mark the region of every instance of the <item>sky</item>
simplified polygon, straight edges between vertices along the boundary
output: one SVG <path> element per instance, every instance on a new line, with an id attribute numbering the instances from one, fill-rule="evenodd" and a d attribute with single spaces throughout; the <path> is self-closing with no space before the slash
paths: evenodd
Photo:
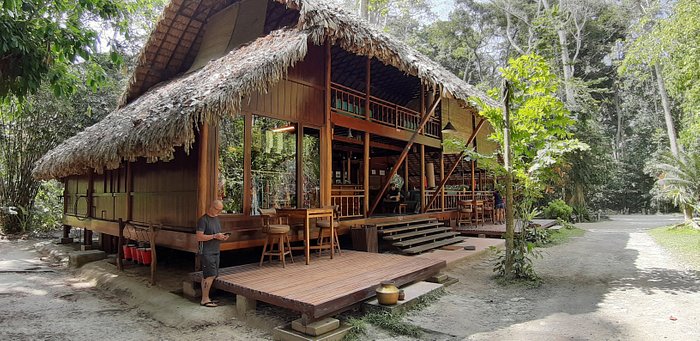
<path id="1" fill-rule="evenodd" d="M 445 20 L 448 18 L 449 12 L 450 12 L 454 5 L 454 1 L 452 0 L 429 0 L 430 4 L 431 2 L 433 6 L 433 11 L 438 15 L 441 20 Z"/>

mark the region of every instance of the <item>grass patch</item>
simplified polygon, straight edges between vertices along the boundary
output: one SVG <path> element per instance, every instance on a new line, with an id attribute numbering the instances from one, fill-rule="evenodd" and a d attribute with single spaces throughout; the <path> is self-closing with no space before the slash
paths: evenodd
<path id="1" fill-rule="evenodd" d="M 696 269 L 700 269 L 700 231 L 685 225 L 669 226 L 657 228 L 648 231 L 658 244 L 670 251 L 673 255 L 692 266 Z"/>
<path id="2" fill-rule="evenodd" d="M 585 234 L 585 230 L 575 227 L 565 227 L 558 230 L 550 231 L 549 243 L 544 246 L 550 246 L 563 244 L 567 242 L 574 237 L 580 237 Z"/>
<path id="3" fill-rule="evenodd" d="M 359 317 L 348 317 L 345 322 L 351 326 L 349 333 L 343 338 L 343 341 L 353 341 L 363 339 L 367 332 L 367 324 L 371 324 L 388 332 L 393 335 L 402 335 L 417 338 L 423 334 L 423 330 L 418 326 L 403 321 L 407 312 L 421 310 L 425 308 L 436 301 L 445 294 L 444 288 L 440 288 L 417 299 L 417 302 L 403 312 L 399 313 L 390 313 L 386 311 L 379 311 L 371 312 Z"/>

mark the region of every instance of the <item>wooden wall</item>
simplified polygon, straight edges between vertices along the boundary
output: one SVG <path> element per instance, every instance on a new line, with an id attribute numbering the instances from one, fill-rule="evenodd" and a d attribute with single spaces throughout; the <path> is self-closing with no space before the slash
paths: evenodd
<path id="1" fill-rule="evenodd" d="M 126 221 L 130 220 L 135 222 L 161 224 L 168 227 L 182 228 L 193 231 L 196 224 L 197 174 L 197 152 L 196 145 L 188 156 L 181 148 L 176 151 L 174 160 L 167 162 L 147 163 L 143 158 L 131 164 L 132 182 L 132 190 L 128 190 L 127 168 L 126 163 L 118 169 L 98 174 L 71 176 L 65 179 L 64 202 L 64 214 L 83 217 L 89 216 L 87 206 L 91 204 L 92 208 L 89 213 L 90 218 L 108 221 L 116 221 L 120 218 Z M 90 179 L 92 178 L 93 195 L 89 197 Z M 129 192 L 131 192 L 131 217 L 129 217 Z"/>
<path id="2" fill-rule="evenodd" d="M 293 122 L 301 123 L 307 126 L 321 127 L 323 123 L 325 97 L 324 78 L 324 69 L 318 65 L 323 65 L 324 52 L 323 47 L 316 46 L 311 44 L 306 59 L 296 64 L 289 72 L 287 78 L 268 89 L 267 93 L 261 92 L 244 99 L 242 111 Z"/>

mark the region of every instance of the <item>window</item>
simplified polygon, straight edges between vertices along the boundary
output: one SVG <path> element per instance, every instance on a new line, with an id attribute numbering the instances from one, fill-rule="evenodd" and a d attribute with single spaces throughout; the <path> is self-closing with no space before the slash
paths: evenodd
<path id="1" fill-rule="evenodd" d="M 320 207 L 320 145 L 319 132 L 317 129 L 305 128 L 303 138 L 304 149 L 303 152 L 303 170 L 304 180 L 303 195 L 304 195 L 302 207 L 306 208 L 313 207 Z"/>
<path id="2" fill-rule="evenodd" d="M 251 152 L 252 172 L 251 176 L 252 196 L 251 214 L 258 214 L 258 208 L 297 207 L 296 186 L 296 126 L 290 122 L 259 116 L 253 115 L 252 143 Z"/>
<path id="3" fill-rule="evenodd" d="M 234 214 L 243 212 L 243 203 L 244 157 L 245 153 L 244 142 L 244 136 L 245 132 L 244 125 L 245 120 L 243 115 L 238 115 L 234 118 L 227 117 L 220 123 L 219 138 L 219 163 L 218 196 L 223 200 L 225 212 Z"/>

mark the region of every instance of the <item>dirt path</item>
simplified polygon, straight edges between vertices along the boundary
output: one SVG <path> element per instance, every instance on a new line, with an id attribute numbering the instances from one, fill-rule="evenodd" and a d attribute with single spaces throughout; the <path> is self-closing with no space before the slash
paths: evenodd
<path id="1" fill-rule="evenodd" d="M 544 249 L 543 259 L 538 260 L 535 265 L 537 272 L 544 280 L 544 285 L 535 289 L 520 287 L 500 287 L 491 280 L 493 261 L 487 259 L 461 265 L 449 271 L 450 275 L 459 278 L 460 282 L 448 289 L 449 294 L 426 309 L 408 316 L 408 321 L 430 331 L 424 338 L 434 340 L 617 340 L 657 340 L 666 338 L 670 340 L 700 340 L 700 274 L 678 263 L 646 234 L 645 229 L 672 224 L 675 218 L 648 216 L 618 216 L 607 222 L 578 225 L 587 230 L 585 235 L 566 244 Z"/>
<path id="2" fill-rule="evenodd" d="M 424 310 L 410 314 L 406 320 L 425 329 L 424 340 L 645 340 L 700 340 L 700 274 L 675 261 L 646 234 L 645 229 L 671 224 L 675 219 L 668 217 L 638 216 L 613 217 L 613 221 L 593 224 L 579 224 L 588 232 L 566 244 L 544 249 L 543 259 L 537 260 L 535 267 L 545 283 L 540 287 L 533 289 L 520 286 L 500 287 L 492 279 L 493 260 L 486 258 L 462 264 L 448 271 L 449 275 L 458 278 L 460 282 L 448 288 L 448 294 Z M 191 327 L 163 325 L 135 306 L 125 304 L 116 292 L 97 289 L 93 283 L 82 280 L 60 265 L 40 259 L 33 246 L 34 241 L 0 241 L 0 340 L 43 340 L 98 340 L 107 337 L 111 340 L 270 340 L 267 328 L 255 328 L 233 317 Z M 409 338 L 392 336 L 371 326 L 367 340 L 409 340 Z M 199 309 L 195 303 L 187 309 Z"/>
<path id="3" fill-rule="evenodd" d="M 152 318 L 137 307 L 128 305 L 114 293 L 96 288 L 93 282 L 80 279 L 62 265 L 40 257 L 32 245 L 38 241 L 11 241 L 0 239 L 0 340 L 182 340 L 263 340 L 269 338 L 265 333 L 250 327 L 235 318 L 189 328 L 177 328 L 165 326 Z M 192 309 L 210 309 L 191 304 Z"/>

